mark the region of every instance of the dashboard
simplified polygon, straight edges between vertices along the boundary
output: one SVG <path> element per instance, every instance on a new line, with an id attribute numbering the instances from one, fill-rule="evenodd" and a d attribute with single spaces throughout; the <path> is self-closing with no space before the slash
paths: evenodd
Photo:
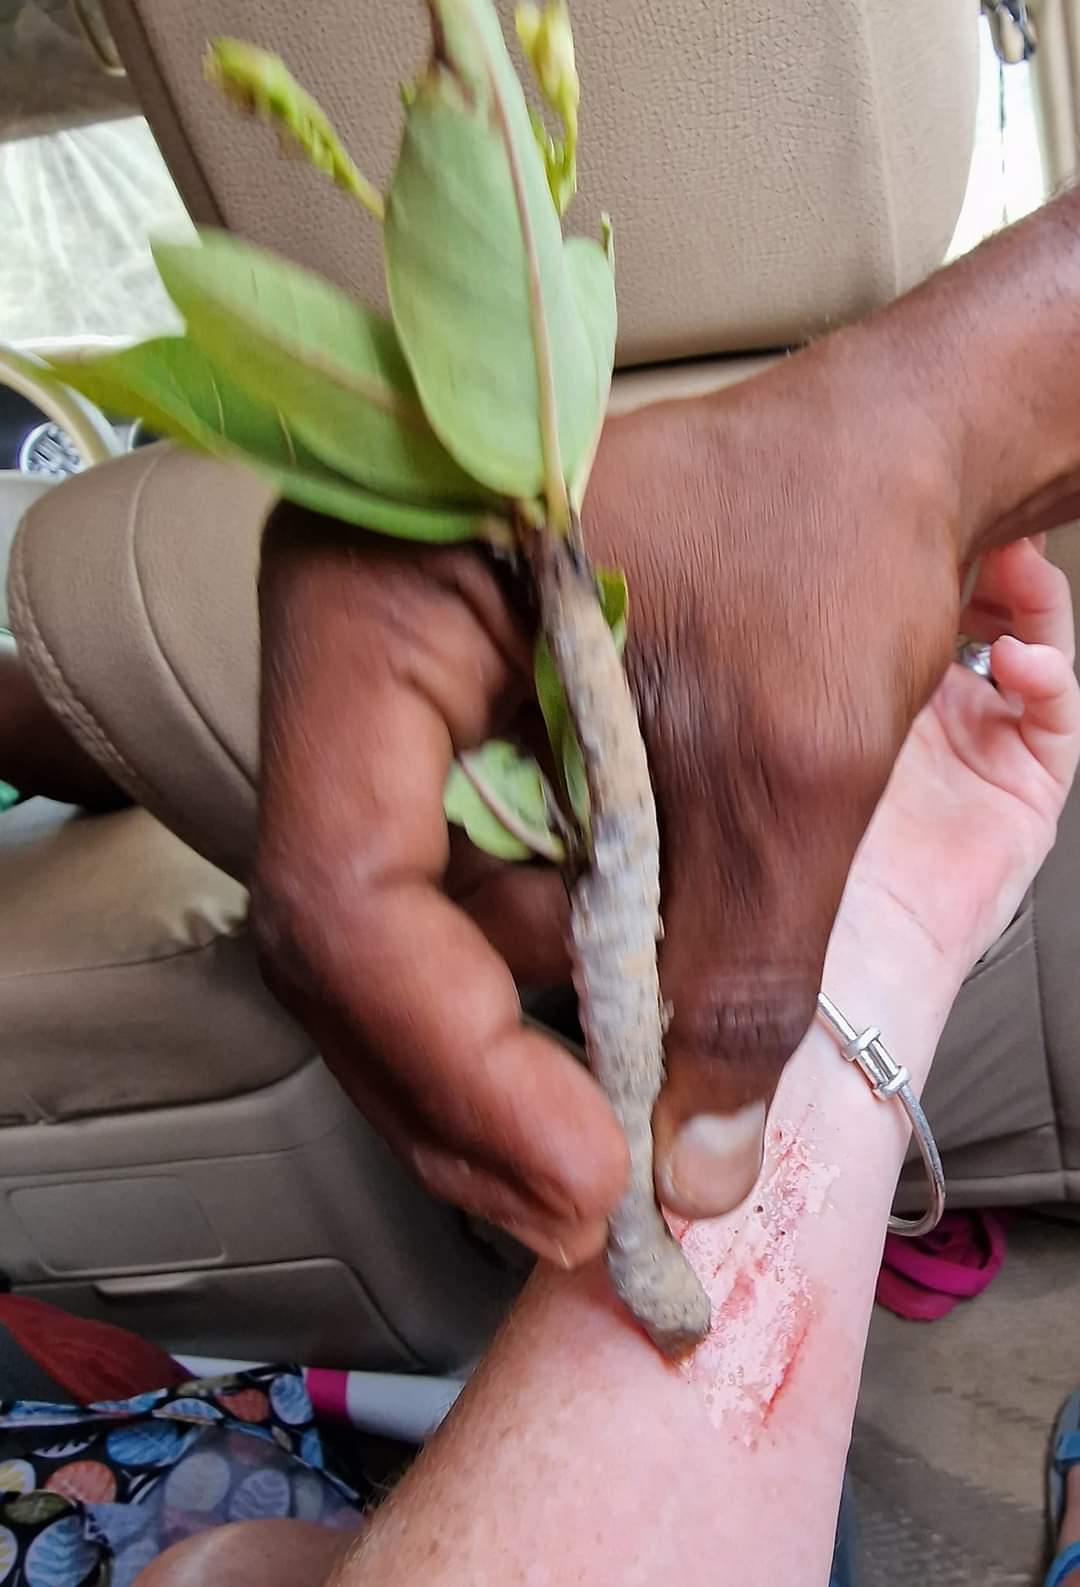
<path id="1" fill-rule="evenodd" d="M 34 476 L 58 479 L 78 472 L 80 464 L 78 453 L 61 427 L 53 423 L 30 400 L 9 388 L 0 386 L 0 471 L 15 471 Z M 111 421 L 123 450 L 129 451 L 158 439 L 140 421 Z"/>

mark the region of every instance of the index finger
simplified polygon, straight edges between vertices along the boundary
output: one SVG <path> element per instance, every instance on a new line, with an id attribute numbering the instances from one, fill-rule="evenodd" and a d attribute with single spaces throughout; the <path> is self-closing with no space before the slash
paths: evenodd
<path id="1" fill-rule="evenodd" d="M 1080 753 L 1080 687 L 1067 658 L 1055 646 L 1024 645 L 1008 635 L 997 641 L 992 652 L 993 671 L 1001 687 L 1020 701 L 1023 709 L 1016 728 L 1031 755 L 1058 787 L 1058 798 L 1072 783 Z"/>
<path id="2" fill-rule="evenodd" d="M 1008 633 L 1028 644 L 1048 645 L 1060 651 L 1072 662 L 1075 656 L 1075 634 L 1070 587 L 1067 577 L 1028 539 L 985 554 L 970 603 L 961 615 L 960 629 L 973 637 L 991 643 Z"/>

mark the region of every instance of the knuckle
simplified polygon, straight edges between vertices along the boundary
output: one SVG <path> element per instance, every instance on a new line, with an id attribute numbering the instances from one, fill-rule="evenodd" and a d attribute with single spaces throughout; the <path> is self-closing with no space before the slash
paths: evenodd
<path id="1" fill-rule="evenodd" d="M 757 972 L 752 978 L 715 977 L 693 997 L 676 1001 L 671 1033 L 681 1046 L 709 1064 L 719 1062 L 753 1070 L 773 1072 L 781 1068 L 800 1044 L 813 1018 L 816 1004 L 816 982 L 806 974 Z"/>

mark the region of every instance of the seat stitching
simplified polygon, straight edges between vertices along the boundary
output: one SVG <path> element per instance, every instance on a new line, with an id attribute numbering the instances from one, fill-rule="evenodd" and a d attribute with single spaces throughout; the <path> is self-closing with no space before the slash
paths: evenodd
<path id="1" fill-rule="evenodd" d="M 49 685 L 48 705 L 63 723 L 71 728 L 90 753 L 103 757 L 106 770 L 121 769 L 117 779 L 138 802 L 151 806 L 154 797 L 152 790 L 115 744 L 87 702 L 82 699 L 60 666 L 38 624 L 30 598 L 25 561 L 27 530 L 33 516 L 32 508 L 19 527 L 12 550 L 9 578 L 12 617 L 19 646 L 27 651 L 32 670 L 43 675 Z"/>
<path id="2" fill-rule="evenodd" d="M 9 577 L 13 627 L 34 672 L 36 668 L 49 682 L 49 708 L 120 783 L 134 800 L 197 850 L 199 845 L 186 836 L 189 827 L 182 811 L 175 807 L 166 793 L 150 784 L 116 744 L 87 701 L 82 698 L 61 667 L 37 623 L 30 598 L 25 551 L 28 526 L 35 512 L 33 507 L 20 525 L 12 550 Z M 150 460 L 129 502 L 127 517 L 128 542 L 133 539 L 133 524 L 147 480 L 163 458 L 164 452 Z"/>

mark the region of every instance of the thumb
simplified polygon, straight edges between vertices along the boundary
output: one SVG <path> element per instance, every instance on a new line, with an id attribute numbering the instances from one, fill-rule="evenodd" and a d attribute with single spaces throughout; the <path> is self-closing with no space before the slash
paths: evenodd
<path id="1" fill-rule="evenodd" d="M 676 1010 L 666 1046 L 667 1080 L 654 1112 L 656 1192 L 668 1210 L 689 1218 L 716 1217 L 739 1205 L 749 1195 L 761 1170 L 768 1110 L 786 1062 L 800 1042 L 813 1016 L 813 996 L 791 986 L 768 988 L 764 977 L 752 986 L 740 977 L 719 990 L 712 975 L 687 981 L 676 977 L 672 1001 Z"/>

